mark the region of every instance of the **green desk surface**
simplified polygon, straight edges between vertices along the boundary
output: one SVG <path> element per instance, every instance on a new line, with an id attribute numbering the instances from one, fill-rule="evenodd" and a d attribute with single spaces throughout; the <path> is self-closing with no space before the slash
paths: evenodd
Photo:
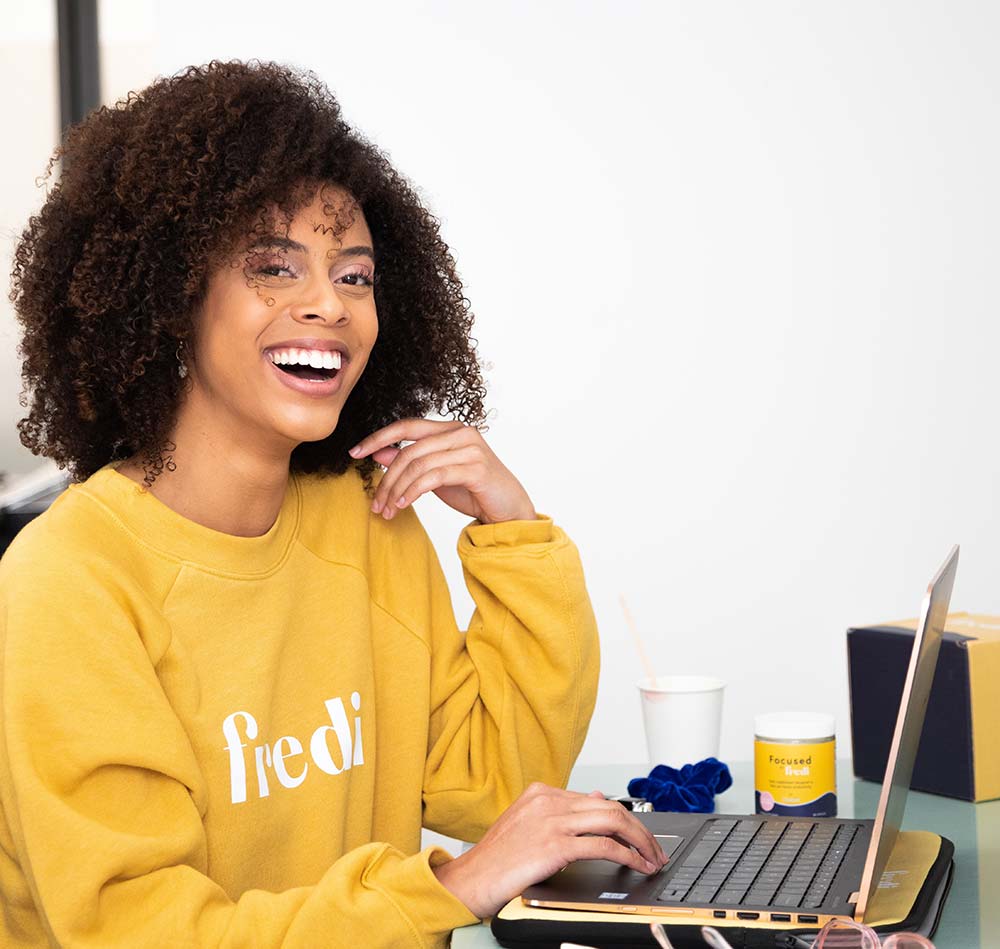
<path id="1" fill-rule="evenodd" d="M 939 949 L 995 949 L 1000 946 L 1000 800 L 975 804 L 917 792 L 909 792 L 903 828 L 934 831 L 952 840 L 955 846 L 955 865 L 953 882 L 934 941 Z M 849 760 L 838 763 L 838 810 L 841 817 L 873 818 L 878 802 L 880 785 L 854 779 Z M 628 779 L 648 773 L 647 765 L 580 765 L 571 774 L 570 789 L 582 791 L 601 790 L 609 794 L 624 794 Z M 721 813 L 753 813 L 753 765 L 747 761 L 730 764 L 734 786 L 717 798 L 717 811 Z M 486 924 L 455 930 L 452 944 L 455 949 L 481 949 L 498 946 Z"/>

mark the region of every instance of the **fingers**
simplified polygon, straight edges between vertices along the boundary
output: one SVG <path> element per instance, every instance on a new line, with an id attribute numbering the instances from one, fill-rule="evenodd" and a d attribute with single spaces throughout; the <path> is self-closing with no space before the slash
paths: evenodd
<path id="1" fill-rule="evenodd" d="M 356 459 L 363 458 L 382 448 L 388 447 L 402 441 L 415 441 L 440 432 L 452 431 L 467 427 L 460 421 L 440 421 L 412 418 L 399 420 L 388 425 L 367 436 L 349 451 L 350 456 Z"/>
<path id="2" fill-rule="evenodd" d="M 369 455 L 387 469 L 375 491 L 371 507 L 373 512 L 389 519 L 399 510 L 429 491 L 449 486 L 465 486 L 485 480 L 487 468 L 486 447 L 478 430 L 458 422 L 444 422 L 421 419 L 404 419 L 383 428 L 364 439 L 350 451 L 351 456 L 359 458 Z M 411 442 L 402 448 L 396 446 L 399 441 Z"/>
<path id="3" fill-rule="evenodd" d="M 612 861 L 646 875 L 654 874 L 661 869 L 660 865 L 646 859 L 637 851 L 618 842 L 612 836 L 586 836 L 582 835 L 568 838 L 565 844 L 564 854 L 571 862 L 588 859 L 600 859 Z"/>
<path id="4" fill-rule="evenodd" d="M 390 470 L 395 476 L 388 485 L 380 484 L 374 499 L 373 509 L 377 514 L 382 508 L 387 516 L 408 505 L 427 492 L 448 486 L 461 485 L 466 486 L 483 478 L 484 470 L 480 455 L 472 445 L 464 448 L 448 449 L 414 458 L 400 457 Z"/>
<path id="5" fill-rule="evenodd" d="M 659 871 L 668 861 L 654 835 L 641 821 L 615 801 L 600 801 L 588 795 L 571 805 L 571 816 L 567 823 L 571 833 L 582 833 L 599 834 L 615 838 L 622 844 L 633 847 L 644 860 Z M 645 868 L 644 872 L 653 872 Z"/>
<path id="6" fill-rule="evenodd" d="M 641 872 L 659 871 L 668 861 L 653 833 L 633 814 L 616 801 L 607 800 L 602 792 L 596 791 L 584 794 L 538 784 L 530 787 L 522 796 L 546 796 L 556 810 L 554 816 L 560 813 L 564 815 L 560 824 L 560 831 L 572 835 L 598 835 L 614 838 L 623 849 L 634 847 L 644 864 L 648 863 L 653 869 L 643 866 Z M 627 865 L 635 866 L 634 862 Z"/>
<path id="7" fill-rule="evenodd" d="M 531 884 L 547 878 L 576 860 L 605 859 L 646 875 L 657 872 L 667 862 L 654 838 L 639 820 L 615 801 L 606 801 L 601 793 L 581 794 L 535 783 L 530 786 L 504 811 L 478 844 L 449 863 L 442 864 L 434 871 L 440 881 L 478 916 L 492 915 L 510 899 Z"/>
<path id="8" fill-rule="evenodd" d="M 572 816 L 566 832 L 576 834 L 597 834 L 615 837 L 623 847 L 634 847 L 642 858 L 654 866 L 655 870 L 661 869 L 668 861 L 654 834 L 631 812 L 616 801 L 606 799 L 601 791 L 593 791 L 586 794 L 551 787 L 541 784 L 532 784 L 521 797 L 542 795 L 563 800 L 558 806 Z"/>
<path id="9" fill-rule="evenodd" d="M 463 426 L 459 428 L 436 433 L 399 449 L 390 461 L 374 495 L 372 509 L 376 514 L 385 509 L 404 507 L 425 492 L 448 484 L 464 483 L 484 476 L 484 466 L 473 471 L 471 466 L 483 461 L 481 448 L 475 443 L 482 438 L 476 430 Z M 454 470 L 444 479 L 440 475 L 425 481 L 422 487 L 416 490 L 410 489 L 413 482 L 437 469 L 447 466 L 467 466 L 463 477 L 456 479 Z M 392 449 L 386 448 L 376 452 L 374 456 L 381 463 Z"/>
<path id="10" fill-rule="evenodd" d="M 387 469 L 402 450 L 394 446 L 391 446 L 386 448 L 380 449 L 372 453 L 371 457 L 380 465 Z"/>
<path id="11" fill-rule="evenodd" d="M 500 461 L 487 445 L 478 429 L 458 421 L 441 421 L 411 418 L 397 421 L 369 435 L 349 451 L 355 459 L 370 457 L 387 468 L 375 491 L 371 511 L 387 519 L 430 490 L 452 508 L 483 523 L 494 523 L 513 520 L 536 520 L 537 514 L 530 497 L 517 479 Z"/>

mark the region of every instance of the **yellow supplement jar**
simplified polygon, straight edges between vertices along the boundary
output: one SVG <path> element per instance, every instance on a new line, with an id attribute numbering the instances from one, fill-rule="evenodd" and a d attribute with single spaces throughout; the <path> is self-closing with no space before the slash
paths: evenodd
<path id="1" fill-rule="evenodd" d="M 835 719 L 831 714 L 788 712 L 765 714 L 755 716 L 755 796 L 756 812 L 801 817 L 836 817 Z"/>

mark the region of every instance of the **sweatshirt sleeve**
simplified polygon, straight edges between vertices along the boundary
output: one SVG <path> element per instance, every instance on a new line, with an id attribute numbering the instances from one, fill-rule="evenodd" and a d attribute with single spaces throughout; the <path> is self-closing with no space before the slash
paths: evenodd
<path id="1" fill-rule="evenodd" d="M 138 629 L 127 599 L 68 558 L 48 556 L 0 571 L 0 887 L 5 907 L 0 932 L 22 933 L 26 945 L 50 944 L 98 949 L 174 946 L 210 947 L 443 946 L 451 929 L 475 921 L 467 909 L 439 884 L 431 869 L 449 856 L 434 847 L 410 857 L 377 842 L 354 849 L 335 862 L 315 885 L 278 892 L 248 891 L 234 901 L 209 877 L 204 829 L 205 787 L 193 749 L 159 684 L 154 668 L 163 652 L 155 629 Z"/>
<path id="2" fill-rule="evenodd" d="M 598 635 L 578 552 L 568 537 L 545 516 L 535 520 L 468 526 L 457 544 L 466 580 L 477 609 L 464 636 L 457 631 L 445 580 L 435 558 L 431 558 L 434 619 L 429 747 L 424 782 L 424 826 L 459 839 L 478 840 L 498 816 L 530 783 L 537 781 L 564 787 L 585 737 L 596 698 L 599 663 Z"/>

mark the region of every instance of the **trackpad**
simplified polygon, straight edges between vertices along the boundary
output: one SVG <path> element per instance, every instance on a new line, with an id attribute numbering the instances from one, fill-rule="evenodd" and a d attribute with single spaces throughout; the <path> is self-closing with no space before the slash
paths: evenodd
<path id="1" fill-rule="evenodd" d="M 671 835 L 666 835 L 654 834 L 656 840 L 665 855 L 669 858 L 676 852 L 685 841 L 686 837 Z"/>

